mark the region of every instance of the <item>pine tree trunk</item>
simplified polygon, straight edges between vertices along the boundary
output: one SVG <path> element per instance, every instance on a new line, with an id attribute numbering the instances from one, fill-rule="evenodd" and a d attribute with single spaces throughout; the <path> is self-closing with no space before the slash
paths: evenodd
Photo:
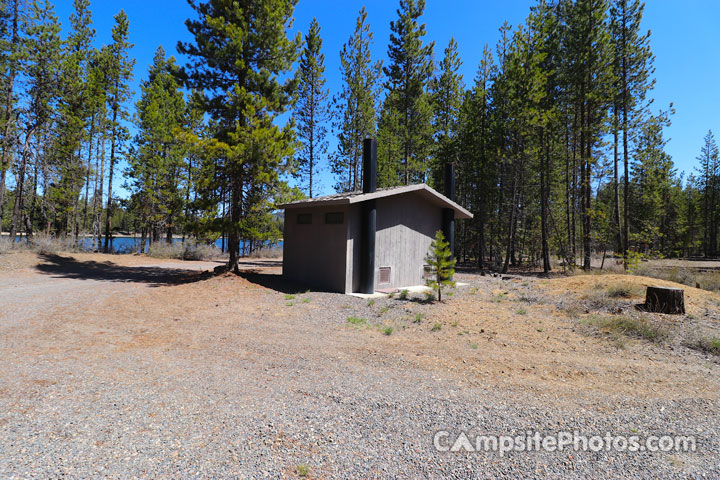
<path id="1" fill-rule="evenodd" d="M 99 188 L 96 193 L 95 221 L 96 225 L 97 243 L 97 250 L 100 251 L 102 242 L 102 205 L 104 190 L 105 155 L 106 131 L 103 127 L 100 143 L 99 162 L 100 162 L 98 175 L 99 175 L 98 184 L 99 182 Z"/>
<path id="2" fill-rule="evenodd" d="M 12 61 L 9 66 L 7 79 L 4 118 L 3 117 L 4 127 L 2 146 L 2 157 L 0 161 L 0 234 L 2 231 L 2 222 L 4 215 L 4 210 L 6 187 L 6 177 L 7 171 L 10 166 L 12 144 L 11 137 L 13 110 L 14 82 L 16 75 L 16 62 Z M 13 7 L 12 34 L 11 43 L 12 49 L 19 45 L 18 27 L 19 21 L 19 6 L 20 0 L 14 0 Z"/>
<path id="3" fill-rule="evenodd" d="M 544 273 L 548 273 L 551 269 L 549 252 L 548 231 L 549 197 L 550 152 L 549 143 L 548 139 L 543 139 L 544 147 L 544 160 L 541 156 L 541 177 L 540 181 L 541 187 L 541 245 L 543 265 L 543 269 Z"/>
<path id="4" fill-rule="evenodd" d="M 614 157 L 613 181 L 614 217 L 614 221 L 616 230 L 615 247 L 615 251 L 619 253 L 623 250 L 622 232 L 620 210 L 619 179 L 619 137 L 618 132 L 619 128 L 618 109 L 617 101 L 614 110 L 613 133 L 613 159 Z"/>
<path id="5" fill-rule="evenodd" d="M 231 227 L 228 233 L 228 245 L 229 259 L 228 268 L 234 272 L 239 274 L 238 259 L 240 245 L 237 227 L 241 219 L 241 202 L 242 182 L 238 178 L 233 178 L 230 195 L 230 207 Z"/>
<path id="6" fill-rule="evenodd" d="M 24 211 L 24 191 L 27 163 L 27 158 L 29 151 L 29 146 L 34 130 L 32 128 L 26 135 L 21 156 L 21 162 L 17 177 L 17 186 L 16 186 L 14 202 L 10 231 L 10 241 L 14 242 L 16 237 L 17 229 L 21 219 L 21 216 Z"/>
<path id="7" fill-rule="evenodd" d="M 82 229 L 84 234 L 87 233 L 87 216 L 89 196 L 89 189 L 91 178 L 91 167 L 93 139 L 94 129 L 94 125 L 95 115 L 93 114 L 91 118 L 89 137 L 88 146 L 88 154 L 86 175 L 85 190 L 85 194 L 83 212 L 83 218 Z"/>
<path id="8" fill-rule="evenodd" d="M 513 247 L 515 240 L 515 234 L 514 227 L 516 219 L 517 191 L 518 184 L 517 173 L 515 173 L 513 179 L 512 202 L 510 219 L 508 225 L 508 232 L 506 248 L 506 253 L 502 269 L 502 273 L 507 273 L 510 261 L 513 254 Z"/>
<path id="9" fill-rule="evenodd" d="M 623 142 L 624 185 L 623 200 L 624 198 L 623 239 L 624 243 L 623 248 L 624 269 L 628 270 L 628 254 L 630 246 L 629 233 L 629 161 L 628 138 L 628 81 L 627 48 L 626 27 L 627 23 L 626 12 L 626 3 L 622 2 L 622 16 L 621 53 L 622 101 L 622 106 L 623 116 L 622 120 Z"/>
<path id="10" fill-rule="evenodd" d="M 103 249 L 104 253 L 110 253 L 110 249 L 112 248 L 111 233 L 112 200 L 112 185 L 113 181 L 115 157 L 116 143 L 117 118 L 119 106 L 116 103 L 113 107 L 113 112 L 111 138 L 111 148 L 109 165 L 108 186 L 108 195 L 106 211 L 105 236 L 104 248 Z"/>

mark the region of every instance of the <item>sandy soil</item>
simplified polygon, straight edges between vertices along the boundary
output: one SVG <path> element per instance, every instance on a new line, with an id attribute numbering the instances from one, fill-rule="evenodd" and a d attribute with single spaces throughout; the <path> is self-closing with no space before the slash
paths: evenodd
<path id="1" fill-rule="evenodd" d="M 590 334 L 558 307 L 558 299 L 578 298 L 623 281 L 637 286 L 670 283 L 641 277 L 605 275 L 544 279 L 520 276 L 509 280 L 465 274 L 459 279 L 470 284 L 443 305 L 386 298 L 375 303 L 338 294 L 308 292 L 280 281 L 278 260 L 246 261 L 243 276 L 206 274 L 218 263 L 165 261 L 136 256 L 10 254 L 0 257 L 0 354 L 5 364 L 0 393 L 0 474 L 22 477 L 27 471 L 80 477 L 97 474 L 151 476 L 295 476 L 297 465 L 308 464 L 314 477 L 413 477 L 535 475 L 541 477 L 719 475 L 720 364 L 716 357 L 690 349 L 633 339 L 620 349 L 601 334 Z M 428 435 L 441 426 L 494 431 L 584 426 L 587 430 L 641 428 L 648 432 L 683 431 L 705 436 L 703 453 L 641 457 L 568 455 L 503 458 L 444 457 L 430 450 Z M 666 323 L 702 321 L 705 327 L 720 327 L 713 313 L 720 309 L 720 296 L 685 286 L 689 317 L 662 316 Z M 368 320 L 358 327 L 346 322 L 350 315 Z M 391 336 L 381 333 L 388 326 L 394 327 Z M 379 445 L 394 446 L 390 455 Z"/>

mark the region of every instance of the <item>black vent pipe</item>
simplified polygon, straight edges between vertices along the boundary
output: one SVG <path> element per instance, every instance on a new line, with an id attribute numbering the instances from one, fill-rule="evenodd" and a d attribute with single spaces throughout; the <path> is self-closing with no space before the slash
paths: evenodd
<path id="1" fill-rule="evenodd" d="M 361 236 L 360 241 L 361 245 L 360 262 L 360 293 L 370 294 L 374 293 L 375 283 L 375 252 L 376 230 L 376 203 L 374 199 L 361 202 Z M 375 192 L 377 183 L 377 139 L 365 139 L 363 143 L 363 193 L 366 194 Z"/>
<path id="2" fill-rule="evenodd" d="M 442 213 L 443 217 L 443 233 L 449 245 L 451 256 L 454 256 L 455 252 L 455 211 L 450 208 L 444 208 Z M 450 200 L 455 201 L 455 163 L 447 163 L 445 167 L 445 194 Z"/>

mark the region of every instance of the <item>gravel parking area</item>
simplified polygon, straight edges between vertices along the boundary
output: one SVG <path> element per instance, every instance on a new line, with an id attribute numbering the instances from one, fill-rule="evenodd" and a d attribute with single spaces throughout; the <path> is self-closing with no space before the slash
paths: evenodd
<path id="1" fill-rule="evenodd" d="M 21 262 L 0 271 L 0 478 L 468 478 L 720 478 L 720 364 L 716 357 L 674 345 L 664 346 L 633 339 L 621 349 L 600 336 L 588 335 L 546 298 L 563 295 L 562 280 L 510 279 L 459 274 L 465 284 L 445 305 L 425 303 L 420 297 L 368 300 L 337 294 L 306 291 L 280 281 L 277 261 L 249 261 L 244 276 L 203 274 L 217 263 L 165 261 L 131 256 L 61 255 Z M 697 440 L 696 452 L 535 451 L 531 452 L 441 452 L 433 447 L 434 433 L 447 430 L 451 439 L 460 433 L 494 435 L 552 434 L 565 431 L 589 435 L 693 435 Z M 689 311 L 700 317 L 720 303 L 716 294 L 688 292 Z"/>

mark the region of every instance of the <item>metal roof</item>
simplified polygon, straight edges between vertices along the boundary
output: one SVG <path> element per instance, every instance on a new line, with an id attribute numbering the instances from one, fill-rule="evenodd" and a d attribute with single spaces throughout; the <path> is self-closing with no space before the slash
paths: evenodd
<path id="1" fill-rule="evenodd" d="M 301 200 L 279 205 L 278 208 L 288 209 L 297 208 L 320 207 L 336 205 L 346 205 L 364 202 L 368 200 L 412 193 L 420 195 L 429 202 L 444 208 L 452 208 L 455 212 L 455 218 L 460 219 L 469 219 L 473 218 L 473 214 L 455 202 L 423 183 L 414 185 L 402 186 L 379 189 L 375 192 L 371 193 L 364 193 L 360 191 L 354 192 L 341 193 Z"/>

